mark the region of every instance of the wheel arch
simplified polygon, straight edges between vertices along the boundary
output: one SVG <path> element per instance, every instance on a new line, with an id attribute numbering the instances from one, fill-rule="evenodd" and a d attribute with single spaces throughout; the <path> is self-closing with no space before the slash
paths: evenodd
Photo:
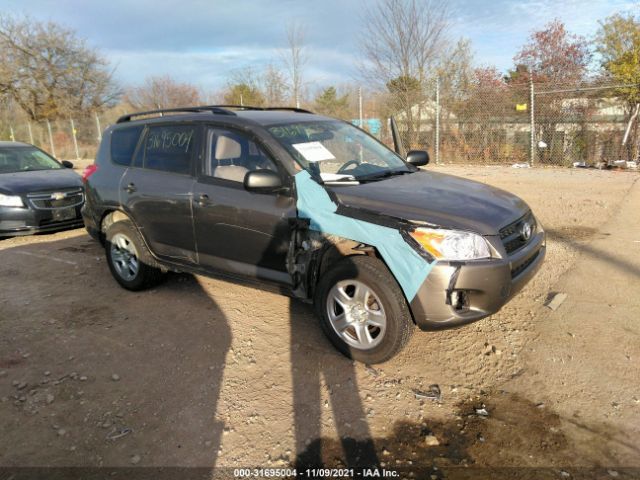
<path id="1" fill-rule="evenodd" d="M 366 255 L 380 257 L 375 247 L 348 239 L 341 237 L 330 237 L 326 245 L 322 250 L 319 258 L 316 284 L 325 272 L 336 262 L 343 258 L 358 255 Z"/>
<path id="2" fill-rule="evenodd" d="M 323 275 L 337 262 L 342 259 L 347 257 L 365 255 L 375 258 L 381 262 L 397 282 L 395 276 L 376 247 L 368 244 L 341 237 L 331 236 L 327 238 L 327 244 L 322 250 L 319 257 L 315 274 L 310 271 L 312 292 L 311 298 L 315 297 L 316 289 Z M 412 309 L 410 307 L 410 303 L 403 291 L 402 293 L 408 305 L 412 320 L 416 324 Z"/>
<path id="3" fill-rule="evenodd" d="M 146 248 L 153 258 L 155 260 L 159 260 L 150 245 L 144 233 L 132 217 L 122 210 L 116 208 L 105 211 L 103 214 L 100 223 L 100 234 L 103 244 L 106 242 L 106 232 L 109 227 L 116 222 L 125 220 L 130 221 L 139 234 Z"/>

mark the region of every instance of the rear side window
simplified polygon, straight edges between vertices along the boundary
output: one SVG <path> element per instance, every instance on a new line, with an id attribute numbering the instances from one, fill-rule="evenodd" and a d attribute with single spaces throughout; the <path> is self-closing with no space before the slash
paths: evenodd
<path id="1" fill-rule="evenodd" d="M 120 165 L 129 166 L 139 138 L 143 128 L 142 126 L 136 126 L 134 127 L 122 128 L 113 131 L 111 137 L 111 157 L 113 162 Z"/>
<path id="2" fill-rule="evenodd" d="M 144 148 L 145 149 L 144 166 L 146 168 L 182 174 L 191 174 L 191 167 L 192 155 L 196 141 L 197 127 L 193 125 L 176 125 L 174 126 L 155 126 L 149 128 L 146 136 Z"/>

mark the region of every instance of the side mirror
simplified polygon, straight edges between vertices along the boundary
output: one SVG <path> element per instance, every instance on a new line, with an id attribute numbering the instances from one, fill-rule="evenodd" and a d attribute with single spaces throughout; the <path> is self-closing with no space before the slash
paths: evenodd
<path id="1" fill-rule="evenodd" d="M 282 180 L 279 174 L 271 170 L 263 169 L 252 171 L 247 172 L 244 178 L 244 188 L 249 191 L 260 193 L 271 193 L 283 188 Z"/>
<path id="2" fill-rule="evenodd" d="M 411 150 L 407 153 L 406 162 L 417 167 L 427 165 L 430 160 L 428 152 L 420 150 Z"/>
<path id="3" fill-rule="evenodd" d="M 74 166 L 75 165 L 71 162 L 66 160 L 62 160 L 61 162 L 64 167 L 69 168 L 73 168 Z"/>

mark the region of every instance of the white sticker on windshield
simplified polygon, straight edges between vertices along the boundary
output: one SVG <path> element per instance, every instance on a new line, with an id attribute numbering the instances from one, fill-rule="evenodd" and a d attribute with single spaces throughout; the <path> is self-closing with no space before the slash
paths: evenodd
<path id="1" fill-rule="evenodd" d="M 327 160 L 331 160 L 335 159 L 334 155 L 325 147 L 319 141 L 313 141 L 315 142 L 310 142 L 294 144 L 292 145 L 298 152 L 302 154 L 305 159 L 310 162 L 318 162 Z"/>

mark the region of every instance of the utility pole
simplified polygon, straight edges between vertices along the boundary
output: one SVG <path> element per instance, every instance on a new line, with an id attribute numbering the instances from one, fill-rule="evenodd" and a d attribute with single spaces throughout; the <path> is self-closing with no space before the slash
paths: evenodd
<path id="1" fill-rule="evenodd" d="M 439 150 L 440 140 L 440 81 L 438 76 L 436 79 L 436 110 L 435 141 L 435 155 L 436 165 L 439 164 L 439 160 L 440 154 Z"/>
<path id="2" fill-rule="evenodd" d="M 533 167 L 535 160 L 535 121 L 534 106 L 535 96 L 533 79 L 531 76 L 530 81 L 530 166 Z"/>

